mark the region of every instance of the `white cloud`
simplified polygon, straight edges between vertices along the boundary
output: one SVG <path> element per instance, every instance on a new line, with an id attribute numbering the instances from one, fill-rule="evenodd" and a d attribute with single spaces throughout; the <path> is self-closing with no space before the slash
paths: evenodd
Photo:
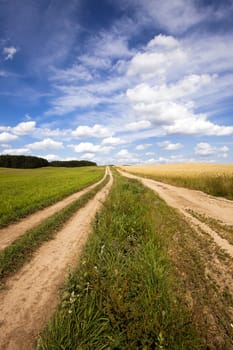
<path id="1" fill-rule="evenodd" d="M 141 5 L 140 12 L 140 16 L 146 16 L 151 19 L 151 22 L 156 24 L 161 27 L 171 32 L 181 33 L 185 31 L 192 26 L 199 23 L 212 14 L 210 11 L 200 12 L 197 7 L 195 2 L 191 0 L 173 0 L 172 2 L 169 0 L 158 1 L 152 0 L 146 0 L 139 4 Z"/>
<path id="2" fill-rule="evenodd" d="M 14 149 L 12 148 L 8 148 L 10 149 L 5 149 L 1 152 L 2 154 L 17 155 L 23 155 L 29 152 L 29 149 L 27 148 L 18 148 Z"/>
<path id="3" fill-rule="evenodd" d="M 169 141 L 162 141 L 164 142 L 160 142 L 159 141 L 158 146 L 164 149 L 169 151 L 173 151 L 181 149 L 184 146 L 180 143 L 172 143 Z"/>
<path id="4" fill-rule="evenodd" d="M 9 47 L 5 47 L 3 50 L 3 54 L 5 55 L 5 60 L 12 60 L 14 56 L 18 50 L 14 47 L 13 46 Z"/>
<path id="5" fill-rule="evenodd" d="M 80 126 L 75 130 L 72 132 L 72 136 L 77 137 L 94 137 L 99 138 L 106 137 L 112 134 L 107 128 L 101 125 L 97 124 L 96 124 L 92 127 L 85 125 Z"/>
<path id="6" fill-rule="evenodd" d="M 86 160 L 93 160 L 95 158 L 95 154 L 93 153 L 87 153 L 83 154 L 80 158 Z"/>
<path id="7" fill-rule="evenodd" d="M 195 154 L 202 156 L 214 156 L 226 158 L 227 157 L 227 153 L 229 150 L 230 149 L 226 146 L 219 147 L 213 146 L 212 147 L 209 143 L 203 142 L 199 143 L 198 143 L 195 148 Z"/>
<path id="8" fill-rule="evenodd" d="M 136 145 L 136 150 L 140 150 L 138 151 L 144 150 L 152 145 L 153 144 L 141 144 L 137 146 Z"/>
<path id="9" fill-rule="evenodd" d="M 140 163 L 140 159 L 136 157 L 132 154 L 126 149 L 123 149 L 117 153 L 117 156 L 116 163 L 121 164 L 131 164 Z"/>
<path id="10" fill-rule="evenodd" d="M 28 148 L 35 150 L 56 150 L 64 148 L 63 143 L 61 142 L 55 141 L 49 138 L 47 138 L 42 141 L 37 142 L 30 144 L 27 145 Z"/>
<path id="11" fill-rule="evenodd" d="M 63 81 L 64 83 L 68 83 L 84 81 L 89 81 L 93 79 L 92 74 L 89 72 L 90 71 L 81 65 L 74 64 L 71 68 L 63 69 L 57 69 L 53 68 L 53 74 L 51 78 L 51 80 L 59 81 Z"/>
<path id="12" fill-rule="evenodd" d="M 160 34 L 156 36 L 148 43 L 147 48 L 154 48 L 156 49 L 157 47 L 168 48 L 172 48 L 177 47 L 180 45 L 177 39 L 172 36 L 168 36 L 161 34 Z"/>
<path id="13" fill-rule="evenodd" d="M 110 32 L 102 32 L 100 36 L 97 39 L 96 37 L 89 43 L 89 47 L 91 47 L 96 57 L 113 58 L 127 57 L 131 56 L 131 52 L 128 48 L 127 37 L 121 36 L 123 35 L 118 35 L 118 33 Z"/>
<path id="14" fill-rule="evenodd" d="M 75 152 L 80 153 L 86 152 L 87 153 L 93 153 L 95 154 L 97 152 L 109 153 L 112 148 L 112 147 L 97 145 L 94 144 L 90 142 L 82 142 L 76 145 L 69 145 L 70 149 L 71 147 Z"/>
<path id="15" fill-rule="evenodd" d="M 125 129 L 129 131 L 134 131 L 144 129 L 150 128 L 151 126 L 151 122 L 147 120 L 140 120 L 142 121 L 134 122 L 130 123 L 125 126 Z"/>
<path id="16" fill-rule="evenodd" d="M 107 137 L 109 138 L 105 138 L 102 142 L 103 145 L 109 145 L 114 146 L 125 143 L 122 139 L 115 137 Z"/>
<path id="17" fill-rule="evenodd" d="M 85 65 L 94 68 L 98 68 L 105 69 L 110 67 L 111 65 L 111 61 L 109 58 L 105 57 L 106 58 L 100 57 L 99 57 L 91 55 L 83 55 L 79 57 L 79 61 L 80 61 Z"/>
<path id="18" fill-rule="evenodd" d="M 0 132 L 0 142 L 5 143 L 11 142 L 12 141 L 18 138 L 18 136 L 10 134 L 11 133 L 6 132 L 2 132 L 1 134 Z"/>
<path id="19" fill-rule="evenodd" d="M 60 157 L 57 155 L 52 154 L 48 154 L 48 155 L 42 157 L 48 160 L 49 161 L 53 161 L 60 160 Z"/>
<path id="20" fill-rule="evenodd" d="M 29 121 L 27 122 L 22 122 L 17 125 L 17 126 L 12 128 L 12 132 L 17 135 L 22 136 L 20 135 L 25 135 L 29 134 L 35 130 L 36 121 Z"/>
<path id="21" fill-rule="evenodd" d="M 182 68 L 187 61 L 187 55 L 182 48 L 177 48 L 170 51 L 150 52 L 151 51 L 141 53 L 137 53 L 132 59 L 129 65 L 128 71 L 127 73 L 129 77 L 136 76 L 140 77 L 143 81 L 152 79 L 159 80 L 167 75 L 169 72 L 174 70 L 174 66 L 178 70 Z"/>

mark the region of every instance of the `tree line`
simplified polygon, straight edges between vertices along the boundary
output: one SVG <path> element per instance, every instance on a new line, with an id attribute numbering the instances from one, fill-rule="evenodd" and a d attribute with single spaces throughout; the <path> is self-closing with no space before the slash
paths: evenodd
<path id="1" fill-rule="evenodd" d="M 27 169 L 28 168 L 37 168 L 50 166 L 57 167 L 73 167 L 94 166 L 98 166 L 95 162 L 84 160 L 56 161 L 52 161 L 50 162 L 46 159 L 34 156 L 14 155 L 0 155 L 0 167 L 15 168 Z"/>

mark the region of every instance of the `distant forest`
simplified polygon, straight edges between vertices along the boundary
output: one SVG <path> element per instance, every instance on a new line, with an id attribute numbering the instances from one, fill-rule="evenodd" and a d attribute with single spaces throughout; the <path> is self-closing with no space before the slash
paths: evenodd
<path id="1" fill-rule="evenodd" d="M 37 168 L 50 166 L 57 167 L 75 167 L 92 166 L 96 166 L 98 165 L 94 162 L 83 160 L 57 161 L 48 162 L 46 159 L 34 156 L 14 155 L 0 155 L 0 167 L 15 168 L 27 169 L 28 168 Z"/>

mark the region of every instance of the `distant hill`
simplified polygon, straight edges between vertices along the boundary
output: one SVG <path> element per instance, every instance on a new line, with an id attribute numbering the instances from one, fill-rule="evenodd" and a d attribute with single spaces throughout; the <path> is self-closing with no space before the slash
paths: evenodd
<path id="1" fill-rule="evenodd" d="M 0 155 L 0 167 L 15 168 L 27 169 L 28 168 L 37 168 L 50 166 L 57 167 L 75 167 L 92 166 L 96 166 L 98 165 L 94 162 L 83 160 L 57 161 L 48 162 L 46 159 L 34 156 L 14 155 Z"/>

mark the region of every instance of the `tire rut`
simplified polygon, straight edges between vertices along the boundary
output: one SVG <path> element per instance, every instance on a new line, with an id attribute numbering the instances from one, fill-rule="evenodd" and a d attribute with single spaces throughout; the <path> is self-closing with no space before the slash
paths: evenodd
<path id="1" fill-rule="evenodd" d="M 109 192 L 113 182 L 113 178 L 108 168 L 106 172 L 110 174 L 110 180 L 106 186 L 96 194 L 95 198 L 90 200 L 86 206 L 78 211 L 68 222 L 62 230 L 58 232 L 54 240 L 43 244 L 36 253 L 33 259 L 27 264 L 15 275 L 7 280 L 5 289 L 0 292 L 1 303 L 0 308 L 0 348 L 3 349 L 13 350 L 32 349 L 37 336 L 56 308 L 59 298 L 59 289 L 63 282 L 68 268 L 72 268 L 76 263 L 87 240 L 91 229 L 91 225 L 96 213 L 101 207 Z"/>

